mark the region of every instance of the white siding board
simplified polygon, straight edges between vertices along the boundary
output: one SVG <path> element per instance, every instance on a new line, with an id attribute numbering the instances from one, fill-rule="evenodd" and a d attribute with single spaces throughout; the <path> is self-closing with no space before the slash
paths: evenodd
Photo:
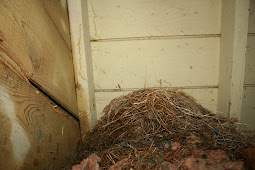
<path id="1" fill-rule="evenodd" d="M 106 42 L 91 42 L 94 72 L 95 90 L 102 89 L 136 88 L 157 87 L 201 86 L 212 86 L 218 84 L 219 46 L 220 38 L 197 38 L 193 39 L 177 39 L 155 40 L 120 41 Z"/>
<path id="2" fill-rule="evenodd" d="M 247 45 L 246 58 L 245 75 L 245 84 L 255 84 L 255 36 L 248 36 Z"/>
<path id="3" fill-rule="evenodd" d="M 242 107 L 241 121 L 246 124 L 247 124 L 248 127 L 254 130 L 255 130 L 255 98 L 255 87 L 245 87 L 244 89 L 244 93 Z"/>
<path id="4" fill-rule="evenodd" d="M 89 0 L 89 14 L 91 38 L 92 40 L 99 39 L 119 38 L 130 37 L 157 36 L 186 35 L 203 34 L 220 34 L 221 1 L 221 0 L 168 0 L 102 0 Z"/>

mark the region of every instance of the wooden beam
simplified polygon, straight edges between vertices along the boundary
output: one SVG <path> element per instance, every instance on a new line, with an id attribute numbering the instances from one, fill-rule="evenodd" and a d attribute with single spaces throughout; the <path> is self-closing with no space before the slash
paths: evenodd
<path id="1" fill-rule="evenodd" d="M 71 36 L 73 56 L 73 60 L 74 66 L 76 87 L 78 106 L 78 110 L 80 122 L 81 132 L 83 139 L 85 138 L 86 134 L 96 122 L 97 120 L 95 102 L 94 82 L 92 64 L 89 29 L 88 20 L 89 19 L 88 15 L 87 0 L 69 0 L 68 3 L 69 17 Z"/>
<path id="2" fill-rule="evenodd" d="M 249 4 L 249 0 L 222 0 L 222 9 L 221 32 L 220 62 L 218 100 L 218 112 L 226 116 L 235 118 L 240 119 L 241 109 L 243 94 L 244 75 L 245 63 L 245 56 L 247 40 L 248 26 Z"/>

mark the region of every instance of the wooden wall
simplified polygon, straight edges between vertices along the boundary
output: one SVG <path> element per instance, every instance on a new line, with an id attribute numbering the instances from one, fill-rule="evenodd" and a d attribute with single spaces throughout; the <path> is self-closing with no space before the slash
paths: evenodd
<path id="1" fill-rule="evenodd" d="M 78 118 L 74 78 L 68 17 L 66 1 L 52 0 L 2 0 L 0 3 L 0 106 L 0 169 L 59 169 L 69 163 L 75 151 L 80 136 L 79 123 L 76 117 Z M 53 98 L 56 102 L 49 100 Z"/>
<path id="2" fill-rule="evenodd" d="M 1 61 L 0 62 L 0 130 L 0 169 L 58 169 L 70 163 L 80 137 L 79 125 L 77 121 L 42 94 L 38 89 L 30 85 L 20 77 Z"/>
<path id="3" fill-rule="evenodd" d="M 178 1 L 172 0 L 161 0 L 157 1 L 153 0 L 142 1 L 144 0 L 107 0 L 103 1 L 97 0 L 88 0 L 89 10 L 90 31 L 93 66 L 95 85 L 97 110 L 99 117 L 102 110 L 113 98 L 141 88 L 152 87 L 162 87 L 179 88 L 192 95 L 205 107 L 212 111 L 216 112 L 219 66 L 220 44 L 221 6 L 221 0 L 197 0 L 193 1 L 185 0 Z"/>
<path id="4" fill-rule="evenodd" d="M 250 1 L 249 22 L 247 42 L 246 61 L 245 73 L 244 90 L 243 101 L 241 119 L 244 123 L 248 124 L 249 127 L 255 130 L 255 79 L 255 0 L 250 0 Z"/>
<path id="5" fill-rule="evenodd" d="M 17 1 L 13 0 L 2 0 L 0 4 L 0 19 L 1 23 L 0 32 L 0 48 L 5 53 L 21 68 L 27 78 L 46 93 L 54 99 L 74 115 L 78 118 L 73 68 L 71 48 L 67 10 L 67 6 L 65 1 L 59 1 L 55 0 L 51 1 L 45 0 L 21 0 Z"/>
<path id="6" fill-rule="evenodd" d="M 89 29 L 88 13 L 87 0 L 68 0 L 68 9 L 70 24 L 70 29 L 72 45 L 73 61 L 75 77 L 75 81 L 77 97 L 77 101 L 79 118 L 82 137 L 84 138 L 87 132 L 91 130 L 92 126 L 96 124 L 97 118 L 95 102 L 94 81 L 92 65 L 91 53 Z"/>

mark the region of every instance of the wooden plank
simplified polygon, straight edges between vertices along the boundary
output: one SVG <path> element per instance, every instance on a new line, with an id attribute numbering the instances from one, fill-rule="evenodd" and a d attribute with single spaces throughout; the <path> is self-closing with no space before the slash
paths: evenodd
<path id="1" fill-rule="evenodd" d="M 172 0 L 145 0 L 104 0 L 106 1 L 98 0 L 89 0 L 89 12 L 91 39 L 93 40 L 114 38 L 133 37 L 156 36 L 184 35 L 203 34 L 220 34 L 220 20 L 221 0 L 178 0 L 180 1 Z"/>
<path id="2" fill-rule="evenodd" d="M 73 59 L 75 75 L 76 89 L 77 94 L 78 110 L 81 129 L 81 133 L 84 139 L 88 131 L 91 130 L 91 127 L 96 124 L 97 118 L 95 104 L 95 99 L 94 84 L 92 64 L 91 53 L 90 41 L 89 36 L 88 15 L 87 6 L 87 0 L 75 0 L 77 1 L 70 0 L 68 2 L 69 16 L 70 20 L 71 34 L 73 54 Z"/>
<path id="3" fill-rule="evenodd" d="M 0 48 L 0 60 L 7 66 L 13 70 L 11 71 L 13 71 L 20 77 L 25 81 L 28 83 L 30 83 L 23 71 L 8 55 L 3 51 Z"/>
<path id="4" fill-rule="evenodd" d="M 47 12 L 50 17 L 56 26 L 61 35 L 65 42 L 71 50 L 70 30 L 69 27 L 69 22 L 67 5 L 67 1 L 65 0 L 40 0 L 43 4 L 43 5 Z"/>
<path id="5" fill-rule="evenodd" d="M 77 107 L 72 59 L 72 55 L 70 50 L 61 36 L 56 26 L 39 0 L 21 0 L 17 1 L 13 0 L 2 0 L 0 3 L 0 21 L 1 25 L 0 30 L 0 49 L 18 65 L 23 71 L 26 77 L 54 99 L 74 115 L 77 114 Z"/>
<path id="6" fill-rule="evenodd" d="M 217 107 L 217 88 L 211 88 L 209 89 L 183 89 L 184 92 L 194 97 L 197 101 L 199 103 L 204 107 L 214 112 L 215 114 Z M 96 92 L 96 102 L 98 118 L 101 118 L 103 114 L 102 112 L 105 106 L 110 103 L 111 100 L 122 95 L 125 95 L 133 91 L 120 91 L 118 92 Z"/>
<path id="7" fill-rule="evenodd" d="M 249 0 L 223 0 L 222 3 L 222 10 L 221 33 L 221 39 L 220 62 L 218 100 L 218 111 L 224 115 L 230 117 L 234 117 L 240 119 L 241 107 L 242 103 L 243 91 L 244 78 L 245 62 L 245 56 L 247 40 L 248 26 L 248 18 Z"/>
<path id="8" fill-rule="evenodd" d="M 181 39 L 146 40 L 106 42 L 91 42 L 92 50 L 95 86 L 96 89 L 108 89 L 131 88 L 162 87 L 196 86 L 212 86 L 218 84 L 218 74 L 219 46 L 220 38 L 203 38 Z"/>
<path id="9" fill-rule="evenodd" d="M 245 81 L 244 79 L 245 85 L 248 85 L 255 84 L 255 36 L 248 36 L 247 43 L 246 59 L 245 74 Z"/>
<path id="10" fill-rule="evenodd" d="M 255 0 L 250 0 L 249 16 L 249 22 L 248 33 L 255 33 Z"/>
<path id="11" fill-rule="evenodd" d="M 80 135 L 78 122 L 71 117 L 64 111 L 57 107 L 35 88 L 26 82 L 0 61 L 0 130 L 0 169 L 60 169 L 68 164 L 72 161 L 71 159 L 74 154 Z"/>
<path id="12" fill-rule="evenodd" d="M 243 103 L 242 108 L 241 121 L 246 124 L 247 124 L 248 127 L 254 130 L 255 130 L 255 101 L 255 87 L 245 87 L 244 90 Z"/>

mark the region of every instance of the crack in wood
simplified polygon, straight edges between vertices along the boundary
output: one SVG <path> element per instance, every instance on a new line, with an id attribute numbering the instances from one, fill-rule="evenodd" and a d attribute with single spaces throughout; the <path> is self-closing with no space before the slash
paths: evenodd
<path id="1" fill-rule="evenodd" d="M 72 118 L 78 122 L 79 122 L 78 116 L 77 118 L 73 113 L 72 113 L 69 111 L 63 106 L 48 94 L 43 90 L 42 91 L 42 87 L 31 79 L 29 77 L 28 79 L 29 83 L 34 87 L 46 97 L 53 103 L 51 103 L 55 109 L 54 105 L 55 107 L 56 105 L 67 113 L 68 113 L 68 115 L 72 117 Z"/>

